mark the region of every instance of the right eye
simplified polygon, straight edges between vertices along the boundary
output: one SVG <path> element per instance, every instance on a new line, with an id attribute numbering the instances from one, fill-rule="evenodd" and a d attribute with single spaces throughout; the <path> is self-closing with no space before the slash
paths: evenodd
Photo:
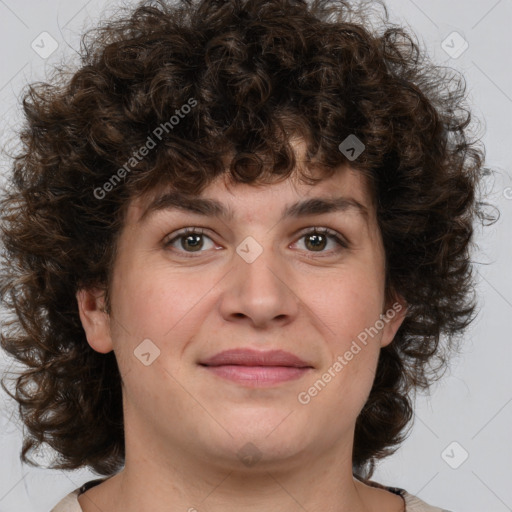
<path id="1" fill-rule="evenodd" d="M 204 234 L 202 228 L 197 228 L 193 227 L 191 228 L 187 228 L 171 235 L 171 237 L 164 242 L 164 247 L 174 246 L 174 244 L 178 241 L 180 248 L 174 247 L 173 250 L 179 252 L 184 253 L 205 252 L 200 250 L 204 247 L 204 243 L 202 239 L 207 238 L 211 241 L 211 238 Z M 193 256 L 184 256 L 187 257 L 195 257 Z"/>

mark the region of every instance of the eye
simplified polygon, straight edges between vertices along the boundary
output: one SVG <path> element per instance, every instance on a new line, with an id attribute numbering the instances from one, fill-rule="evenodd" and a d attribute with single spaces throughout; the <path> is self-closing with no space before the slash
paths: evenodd
<path id="1" fill-rule="evenodd" d="M 328 228 L 308 228 L 309 230 L 301 233 L 300 239 L 304 238 L 306 250 L 310 252 L 338 252 L 349 247 L 348 243 L 343 239 L 339 233 Z M 324 250 L 329 239 L 333 240 L 337 246 L 334 250 L 328 251 L 324 251 Z"/>
<path id="2" fill-rule="evenodd" d="M 339 233 L 328 228 L 315 228 L 310 228 L 302 232 L 299 239 L 305 238 L 305 243 L 306 251 L 310 252 L 325 253 L 338 252 L 344 249 L 349 248 L 349 244 L 343 239 Z M 204 239 L 208 239 L 214 248 L 213 240 L 203 233 L 203 229 L 194 227 L 187 228 L 177 233 L 168 240 L 164 242 L 164 248 L 173 247 L 175 251 L 183 253 L 200 253 L 202 249 L 209 249 L 205 246 Z M 329 240 L 333 240 L 336 245 L 335 249 L 328 251 L 324 250 Z M 195 257 L 193 255 L 184 257 Z M 178 248 L 175 244 L 179 243 Z"/>
<path id="3" fill-rule="evenodd" d="M 181 241 L 179 245 L 186 252 L 201 252 L 201 250 L 204 246 L 204 238 L 208 238 L 211 242 L 211 238 L 204 234 L 202 229 L 198 228 L 187 228 L 179 232 L 169 240 L 164 242 L 164 247 L 174 246 L 175 242 Z"/>

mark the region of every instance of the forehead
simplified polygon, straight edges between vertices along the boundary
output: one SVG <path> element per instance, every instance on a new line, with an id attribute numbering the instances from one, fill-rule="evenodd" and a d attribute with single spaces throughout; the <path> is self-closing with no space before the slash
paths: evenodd
<path id="1" fill-rule="evenodd" d="M 299 134 L 291 132 L 289 136 L 289 142 L 295 157 L 295 169 L 286 179 L 270 176 L 274 182 L 270 184 L 255 184 L 235 183 L 228 175 L 229 162 L 235 154 L 231 153 L 223 156 L 226 172 L 218 176 L 203 189 L 199 196 L 187 196 L 170 184 L 150 191 L 145 195 L 134 198 L 128 205 L 128 211 L 125 217 L 125 224 L 141 225 L 155 212 L 177 208 L 186 211 L 219 218 L 226 221 L 234 218 L 238 212 L 245 208 L 262 213 L 280 206 L 280 220 L 298 214 L 314 214 L 315 208 L 318 213 L 342 210 L 349 213 L 357 213 L 363 217 L 366 225 L 370 225 L 375 218 L 375 210 L 373 185 L 363 172 L 346 163 L 341 164 L 334 169 L 331 175 L 326 174 L 325 169 L 310 163 L 306 157 L 308 149 L 306 138 Z M 303 181 L 302 173 L 317 180 L 313 185 Z M 318 202 L 305 204 L 305 201 L 321 197 L 324 201 L 323 205 Z M 335 203 L 328 206 L 327 202 Z M 248 219 L 253 215 L 249 212 Z"/>
<path id="2" fill-rule="evenodd" d="M 135 199 L 130 206 L 127 221 L 132 224 L 144 224 L 160 212 L 168 210 L 176 210 L 211 217 L 217 217 L 227 222 L 233 220 L 239 211 L 247 209 L 250 216 L 256 212 L 263 215 L 277 208 L 280 216 L 279 220 L 332 212 L 343 212 L 360 216 L 369 224 L 373 213 L 373 203 L 369 186 L 363 174 L 347 166 L 337 168 L 332 176 L 322 177 L 317 174 L 315 178 L 322 178 L 316 184 L 303 183 L 295 173 L 286 179 L 276 183 L 256 185 L 230 182 L 226 174 L 219 176 L 203 190 L 200 195 L 192 196 L 170 186 L 162 187 Z"/>

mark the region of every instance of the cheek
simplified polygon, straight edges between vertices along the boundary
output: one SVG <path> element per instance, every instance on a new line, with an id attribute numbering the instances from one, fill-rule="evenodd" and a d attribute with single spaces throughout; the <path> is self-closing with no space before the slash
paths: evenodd
<path id="1" fill-rule="evenodd" d="M 314 294 L 309 281 L 303 284 L 303 296 L 308 298 L 306 302 L 318 318 L 322 320 L 330 335 L 343 345 L 347 340 L 357 336 L 361 331 L 375 324 L 382 312 L 383 290 L 382 276 L 377 275 L 372 271 L 370 266 L 352 266 L 345 269 L 339 269 L 336 273 L 329 276 L 320 283 L 314 282 L 316 290 Z"/>
<path id="2" fill-rule="evenodd" d="M 328 357 L 321 371 L 316 377 L 325 383 L 325 389 L 322 383 L 314 384 L 319 390 L 317 406 L 332 407 L 333 421 L 336 417 L 336 411 L 344 411 L 351 417 L 356 417 L 365 403 L 373 383 L 376 368 L 380 351 L 381 330 L 374 328 L 381 315 L 381 290 L 375 282 L 359 278 L 353 274 L 344 279 L 337 287 L 335 282 L 326 294 L 315 305 L 315 315 L 321 315 L 324 335 Z"/>
<path id="3" fill-rule="evenodd" d="M 118 278 L 115 283 L 117 302 L 114 306 L 114 313 L 126 328 L 123 337 L 129 332 L 134 344 L 146 338 L 150 338 L 163 349 L 172 345 L 175 349 L 180 345 L 179 340 L 189 338 L 201 323 L 201 314 L 204 318 L 207 308 L 211 306 L 211 290 L 220 277 L 212 273 L 196 272 L 188 270 L 174 271 L 167 265 L 160 262 L 139 262 L 130 262 L 119 266 Z"/>
<path id="4" fill-rule="evenodd" d="M 308 303 L 315 316 L 321 320 L 320 325 L 325 338 L 329 359 L 323 369 L 323 379 L 330 391 L 322 392 L 325 405 L 331 400 L 356 412 L 364 403 L 371 388 L 380 350 L 380 341 L 383 331 L 375 328 L 376 323 L 380 319 L 383 295 L 382 278 L 365 267 L 353 266 L 345 271 L 341 271 L 334 277 L 324 282 L 322 293 L 318 293 L 315 298 L 311 297 Z"/>

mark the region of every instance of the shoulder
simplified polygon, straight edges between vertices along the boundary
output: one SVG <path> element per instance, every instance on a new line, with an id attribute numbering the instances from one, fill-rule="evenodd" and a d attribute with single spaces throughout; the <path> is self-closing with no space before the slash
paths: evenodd
<path id="1" fill-rule="evenodd" d="M 86 491 L 92 487 L 98 485 L 108 479 L 108 477 L 105 477 L 86 482 L 85 484 L 71 492 L 58 502 L 56 506 L 49 512 L 83 512 L 78 500 L 78 496 Z"/>
<path id="2" fill-rule="evenodd" d="M 66 495 L 60 502 L 59 500 L 58 504 L 53 508 L 52 508 L 50 512 L 83 512 L 78 501 L 78 497 L 80 490 L 79 488 Z"/>
<path id="3" fill-rule="evenodd" d="M 406 512 L 449 512 L 451 511 L 434 506 L 428 504 L 423 501 L 417 497 L 411 494 L 404 490 L 402 490 L 401 494 L 405 501 L 406 505 Z"/>
<path id="4" fill-rule="evenodd" d="M 449 512 L 451 511 L 434 506 L 428 504 L 417 497 L 400 488 L 392 488 L 385 486 L 383 486 L 375 482 L 371 482 L 371 485 L 389 490 L 389 491 L 402 496 L 406 504 L 406 512 Z M 89 482 L 71 492 L 62 499 L 50 512 L 83 512 L 78 501 L 78 496 L 87 489 L 100 483 L 104 479 Z"/>
<path id="5" fill-rule="evenodd" d="M 364 480 L 356 476 L 357 479 L 370 486 L 386 490 L 400 496 L 404 499 L 406 507 L 404 512 L 449 512 L 451 511 L 434 506 L 428 504 L 422 500 L 403 489 L 398 487 L 392 487 L 384 485 L 372 480 Z"/>

